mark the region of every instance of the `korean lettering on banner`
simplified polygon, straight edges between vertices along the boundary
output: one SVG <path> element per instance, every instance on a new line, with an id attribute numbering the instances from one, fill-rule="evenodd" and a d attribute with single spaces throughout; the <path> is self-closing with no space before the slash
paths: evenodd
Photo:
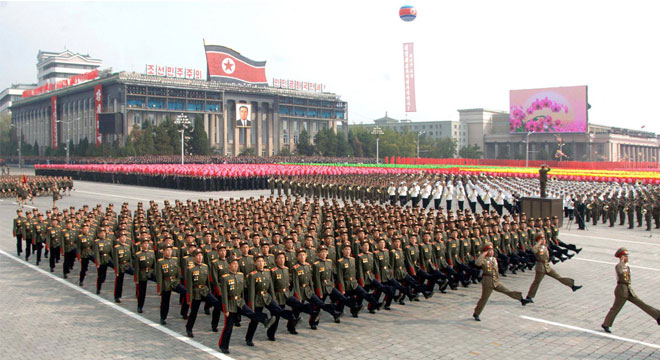
<path id="1" fill-rule="evenodd" d="M 183 71 L 185 71 L 183 67 L 176 67 L 176 77 L 179 78 L 184 78 L 185 72 Z"/>
<path id="2" fill-rule="evenodd" d="M 57 125 L 57 96 L 52 96 L 51 99 L 51 124 L 52 148 L 57 150 L 58 146 Z"/>
<path id="3" fill-rule="evenodd" d="M 280 86 L 280 79 L 276 78 L 274 78 L 273 81 L 273 87 L 275 87 L 279 88 Z"/>
<path id="4" fill-rule="evenodd" d="M 413 43 L 403 43 L 404 67 L 404 80 L 405 100 L 405 104 L 406 112 L 416 112 L 415 90 L 414 79 L 414 58 Z"/>
<path id="5" fill-rule="evenodd" d="M 291 89 L 295 89 L 295 81 L 293 80 L 288 80 L 288 88 Z"/>
<path id="6" fill-rule="evenodd" d="M 175 75 L 175 68 L 172 66 L 166 66 L 167 72 L 167 77 L 174 77 Z"/>
<path id="7" fill-rule="evenodd" d="M 147 64 L 146 67 L 146 74 L 149 75 L 156 75 L 156 66 L 152 64 Z"/>
<path id="8" fill-rule="evenodd" d="M 281 79 L 280 83 L 282 88 L 287 89 L 288 87 L 288 81 L 285 79 Z"/>
<path id="9" fill-rule="evenodd" d="M 96 146 L 101 145 L 101 136 L 99 133 L 99 115 L 102 110 L 102 85 L 99 84 L 94 87 L 94 92 L 95 114 L 95 126 L 96 142 Z"/>
<path id="10" fill-rule="evenodd" d="M 309 90 L 308 86 L 308 82 L 303 82 L 302 84 L 302 88 L 304 91 L 308 91 Z"/>
<path id="11" fill-rule="evenodd" d="M 199 69 L 195 69 L 195 77 L 193 78 L 198 79 L 202 79 L 202 71 Z"/>
<path id="12" fill-rule="evenodd" d="M 162 65 L 157 65 L 157 75 L 160 76 L 165 76 L 166 74 L 166 66 Z"/>
<path id="13" fill-rule="evenodd" d="M 296 81 L 296 90 L 300 90 L 298 91 L 302 90 L 302 82 L 300 81 Z"/>
<path id="14" fill-rule="evenodd" d="M 185 78 L 188 79 L 193 79 L 194 77 L 194 69 L 186 68 L 185 71 Z"/>

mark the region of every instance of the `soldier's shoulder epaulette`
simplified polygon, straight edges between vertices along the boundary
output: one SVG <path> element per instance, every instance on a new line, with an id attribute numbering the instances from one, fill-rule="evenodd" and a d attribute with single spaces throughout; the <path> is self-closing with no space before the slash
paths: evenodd
<path id="1" fill-rule="evenodd" d="M 157 262 L 162 262 L 166 259 L 162 258 L 157 260 L 159 261 Z"/>
<path id="2" fill-rule="evenodd" d="M 178 257 L 173 256 L 173 257 L 170 258 L 174 259 L 178 260 Z"/>
<path id="3" fill-rule="evenodd" d="M 271 269 L 269 270 L 271 271 L 275 271 L 279 268 L 275 267 Z"/>
<path id="4" fill-rule="evenodd" d="M 333 260 L 331 259 L 326 259 L 326 261 L 333 262 Z"/>
<path id="5" fill-rule="evenodd" d="M 255 274 L 256 272 L 257 274 L 257 270 L 253 270 L 250 274 L 251 275 Z"/>
<path id="6" fill-rule="evenodd" d="M 243 273 L 239 271 L 240 272 L 235 273 L 237 274 L 244 275 Z"/>
<path id="7" fill-rule="evenodd" d="M 222 277 L 227 277 L 231 274 L 227 273 L 225 274 L 223 274 Z"/>
<path id="8" fill-rule="evenodd" d="M 115 248 L 120 247 L 120 246 L 121 245 L 118 244 L 114 245 Z"/>
<path id="9" fill-rule="evenodd" d="M 268 268 L 264 268 L 263 271 L 267 271 L 269 272 L 272 270 Z"/>
<path id="10" fill-rule="evenodd" d="M 314 262 L 315 265 L 319 263 L 321 261 L 318 260 Z"/>
<path id="11" fill-rule="evenodd" d="M 294 268 L 298 268 L 300 265 L 301 264 L 296 264 L 292 267 Z"/>
<path id="12" fill-rule="evenodd" d="M 410 248 L 411 245 L 406 245 L 406 248 Z"/>
<path id="13" fill-rule="evenodd" d="M 208 265 L 204 263 L 199 266 L 208 267 Z"/>
<path id="14" fill-rule="evenodd" d="M 142 251 L 140 250 L 135 253 L 136 255 L 142 253 Z"/>

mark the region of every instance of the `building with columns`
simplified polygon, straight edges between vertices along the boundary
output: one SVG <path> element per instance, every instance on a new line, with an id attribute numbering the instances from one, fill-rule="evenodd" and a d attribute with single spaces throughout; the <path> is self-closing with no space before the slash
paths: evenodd
<path id="1" fill-rule="evenodd" d="M 116 141 L 125 142 L 135 125 L 140 126 L 146 121 L 156 125 L 168 118 L 174 120 L 178 114 L 186 114 L 192 122 L 197 117 L 202 119 L 212 149 L 220 154 L 235 155 L 250 147 L 259 155 L 275 155 L 284 150 L 293 151 L 301 131 L 306 129 L 312 139 L 319 130 L 326 128 L 337 130 L 338 121 L 347 125 L 347 103 L 336 94 L 324 92 L 315 92 L 202 80 L 164 77 L 128 72 L 102 74 L 99 78 L 19 100 L 12 104 L 12 122 L 23 132 L 24 140 L 31 144 L 38 143 L 40 151 L 66 143 L 68 138 L 75 145 L 85 138 L 91 143 Z M 237 104 L 250 104 L 251 127 L 238 129 L 235 125 Z"/>
<path id="2" fill-rule="evenodd" d="M 509 121 L 508 117 L 493 121 L 491 133 L 484 135 L 484 158 L 503 159 L 526 159 L 527 140 L 529 142 L 529 160 L 556 160 L 555 155 L 561 143 L 561 151 L 568 156 L 563 160 L 582 161 L 621 161 L 644 162 L 658 162 L 658 155 L 660 148 L 660 140 L 656 134 L 652 132 L 592 124 L 588 124 L 588 131 L 584 133 L 529 133 L 509 133 Z"/>

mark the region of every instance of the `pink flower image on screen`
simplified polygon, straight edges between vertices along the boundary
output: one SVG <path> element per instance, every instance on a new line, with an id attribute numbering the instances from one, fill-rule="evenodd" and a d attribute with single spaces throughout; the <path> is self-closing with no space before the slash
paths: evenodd
<path id="1" fill-rule="evenodd" d="M 560 132 L 587 132 L 587 86 L 582 86 L 519 90 L 510 90 L 510 132 L 549 132 L 553 133 Z"/>

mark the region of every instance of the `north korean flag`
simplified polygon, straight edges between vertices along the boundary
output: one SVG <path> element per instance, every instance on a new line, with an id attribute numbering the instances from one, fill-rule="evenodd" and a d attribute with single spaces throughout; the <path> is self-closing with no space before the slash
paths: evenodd
<path id="1" fill-rule="evenodd" d="M 212 80 L 225 82 L 244 83 L 268 86 L 265 70 L 266 61 L 254 61 L 227 47 L 215 45 L 205 45 L 206 54 L 209 79 Z"/>

